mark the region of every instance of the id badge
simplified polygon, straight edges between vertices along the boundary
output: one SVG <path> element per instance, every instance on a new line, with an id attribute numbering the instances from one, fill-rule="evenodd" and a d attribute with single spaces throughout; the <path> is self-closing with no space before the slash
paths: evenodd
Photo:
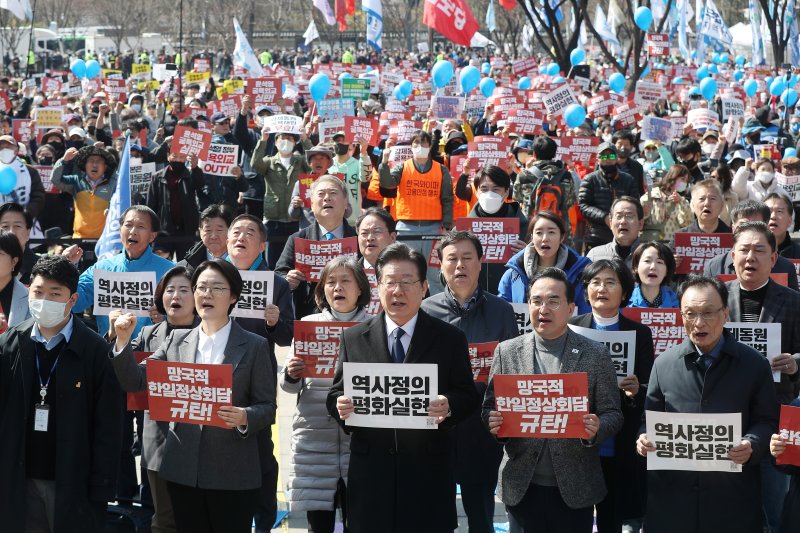
<path id="1" fill-rule="evenodd" d="M 48 430 L 49 414 L 49 406 L 42 404 L 35 404 L 34 431 L 45 432 Z"/>

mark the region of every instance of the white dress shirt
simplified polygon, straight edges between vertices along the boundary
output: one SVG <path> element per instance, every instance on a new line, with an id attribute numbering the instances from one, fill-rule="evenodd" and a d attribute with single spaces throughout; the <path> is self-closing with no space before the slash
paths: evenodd
<path id="1" fill-rule="evenodd" d="M 387 332 L 387 342 L 390 354 L 392 353 L 394 341 L 393 336 L 394 331 L 398 328 L 402 328 L 405 333 L 400 340 L 406 354 L 408 354 L 410 344 L 414 331 L 418 317 L 418 312 L 404 325 L 400 326 L 390 319 L 388 315 L 385 315 L 386 328 Z"/>
<path id="2" fill-rule="evenodd" d="M 335 239 L 340 239 L 344 238 L 344 225 L 340 224 L 339 226 L 330 231 L 334 236 Z M 317 223 L 320 235 L 322 240 L 324 240 L 324 236 L 330 232 L 322 226 L 318 223 Z"/>
<path id="3" fill-rule="evenodd" d="M 222 364 L 224 357 L 224 352 L 226 348 L 232 325 L 230 318 L 226 325 L 210 336 L 205 334 L 201 326 L 199 329 L 198 349 L 195 362 L 205 364 Z"/>

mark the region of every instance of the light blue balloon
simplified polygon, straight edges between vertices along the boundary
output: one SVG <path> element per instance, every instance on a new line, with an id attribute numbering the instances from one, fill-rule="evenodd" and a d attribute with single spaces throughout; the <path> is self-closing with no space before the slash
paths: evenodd
<path id="1" fill-rule="evenodd" d="M 539 74 L 547 74 L 548 65 L 544 64 L 540 64 L 538 68 Z"/>
<path id="2" fill-rule="evenodd" d="M 650 72 L 650 67 L 648 63 L 645 68 L 640 75 L 640 79 L 641 79 L 647 76 Z"/>
<path id="3" fill-rule="evenodd" d="M 702 80 L 699 85 L 701 93 L 706 100 L 712 100 L 717 92 L 717 85 L 716 81 L 712 78 L 709 77 Z"/>
<path id="4" fill-rule="evenodd" d="M 432 77 L 435 88 L 443 88 L 448 84 L 453 77 L 454 73 L 453 66 L 449 61 L 441 60 L 436 62 L 432 70 Z"/>
<path id="5" fill-rule="evenodd" d="M 730 59 L 728 54 L 726 53 L 722 53 L 720 57 L 720 62 L 723 63 L 728 63 Z"/>
<path id="6" fill-rule="evenodd" d="M 795 148 L 791 147 L 787 147 L 784 152 L 783 156 L 783 160 L 789 157 L 795 157 L 797 156 L 797 152 Z"/>
<path id="7" fill-rule="evenodd" d="M 714 52 L 712 56 L 712 62 L 714 63 L 718 63 L 721 61 L 720 56 L 721 55 L 717 52 Z"/>
<path id="8" fill-rule="evenodd" d="M 352 75 L 351 74 L 347 72 L 342 72 L 344 73 L 341 73 L 338 79 L 341 81 L 342 80 L 347 79 L 351 79 L 352 77 Z"/>
<path id="9" fill-rule="evenodd" d="M 491 70 L 491 66 L 489 62 L 484 62 L 481 67 L 481 73 L 486 75 L 490 74 Z"/>
<path id="10" fill-rule="evenodd" d="M 696 75 L 699 81 L 709 76 L 709 71 L 708 67 L 704 66 L 700 66 L 696 71 Z"/>
<path id="11" fill-rule="evenodd" d="M 548 65 L 547 70 L 547 74 L 551 76 L 555 76 L 559 74 L 561 69 L 558 63 L 553 62 Z"/>
<path id="12" fill-rule="evenodd" d="M 608 82 L 609 88 L 613 91 L 619 93 L 624 89 L 625 83 L 625 76 L 618 72 L 616 72 L 610 75 Z"/>
<path id="13" fill-rule="evenodd" d="M 482 94 L 487 98 L 491 96 L 494 91 L 496 87 L 496 82 L 491 78 L 483 78 L 480 82 L 479 87 Z"/>
<path id="14" fill-rule="evenodd" d="M 86 74 L 86 62 L 82 59 L 76 59 L 71 62 L 70 69 L 74 75 L 78 78 L 84 78 Z"/>
<path id="15" fill-rule="evenodd" d="M 330 89 L 331 83 L 330 79 L 326 73 L 318 73 L 311 77 L 309 84 L 309 91 L 314 101 L 319 102 L 324 99 Z"/>
<path id="16" fill-rule="evenodd" d="M 531 85 L 531 81 L 529 77 L 525 76 L 518 80 L 518 88 L 524 90 L 530 89 Z"/>
<path id="17" fill-rule="evenodd" d="M 374 69 L 369 65 L 367 65 L 366 68 L 366 72 L 370 72 Z"/>
<path id="18" fill-rule="evenodd" d="M 560 84 L 565 82 L 565 78 L 564 78 L 561 76 L 557 76 L 553 78 L 552 81 L 555 84 Z"/>
<path id="19" fill-rule="evenodd" d="M 788 87 L 792 88 L 796 85 L 798 80 L 796 75 L 792 73 L 787 83 Z"/>
<path id="20" fill-rule="evenodd" d="M 570 61 L 572 66 L 578 65 L 584 62 L 586 57 L 585 51 L 581 48 L 577 48 L 570 53 Z"/>
<path id="21" fill-rule="evenodd" d="M 736 70 L 734 73 L 734 78 L 736 82 L 741 81 L 744 75 L 744 72 L 740 70 Z"/>
<path id="22" fill-rule="evenodd" d="M 700 91 L 699 87 L 695 86 L 691 86 L 688 93 L 689 96 L 700 95 L 702 96 L 702 92 Z"/>
<path id="23" fill-rule="evenodd" d="M 652 12 L 649 7 L 643 6 L 639 6 L 634 13 L 634 20 L 636 24 L 641 30 L 646 32 L 649 28 L 653 20 L 653 16 Z"/>
<path id="24" fill-rule="evenodd" d="M 711 74 L 717 74 L 719 73 L 719 69 L 717 65 L 715 64 L 713 64 L 708 67 L 708 72 Z"/>
<path id="25" fill-rule="evenodd" d="M 17 180 L 17 175 L 12 167 L 3 165 L 0 169 L 0 194 L 7 195 L 15 188 Z"/>
<path id="26" fill-rule="evenodd" d="M 677 85 L 684 84 L 684 82 L 683 78 L 679 77 L 677 77 L 672 80 L 673 85 Z"/>
<path id="27" fill-rule="evenodd" d="M 571 128 L 575 128 L 583 124 L 586 118 L 586 110 L 578 104 L 573 103 L 568 106 L 567 107 L 564 112 L 564 117 L 566 125 Z"/>
<path id="28" fill-rule="evenodd" d="M 396 85 L 392 92 L 392 93 L 396 100 L 403 100 L 407 97 L 403 95 L 400 85 Z"/>
<path id="29" fill-rule="evenodd" d="M 477 86 L 480 81 L 481 75 L 480 71 L 475 66 L 467 66 L 460 71 L 459 76 L 459 81 L 461 88 L 464 93 L 469 93 Z"/>
<path id="30" fill-rule="evenodd" d="M 770 83 L 769 87 L 769 91 L 772 96 L 780 96 L 786 88 L 786 85 L 783 77 L 777 77 Z"/>
<path id="31" fill-rule="evenodd" d="M 397 85 L 400 89 L 400 93 L 403 97 L 399 99 L 405 99 L 410 95 L 413 90 L 413 83 L 409 80 L 404 79 Z"/>
<path id="32" fill-rule="evenodd" d="M 754 97 L 758 89 L 758 84 L 754 79 L 749 79 L 743 83 L 743 87 L 747 96 L 750 97 Z"/>
<path id="33" fill-rule="evenodd" d="M 95 60 L 91 60 L 86 63 L 86 74 L 85 74 L 87 78 L 92 79 L 100 75 L 101 71 L 100 64 Z"/>
<path id="34" fill-rule="evenodd" d="M 769 87 L 772 83 L 774 79 L 772 76 L 767 76 L 764 81 L 768 89 L 769 89 Z"/>
<path id="35" fill-rule="evenodd" d="M 746 62 L 746 58 L 745 56 L 740 54 L 736 56 L 735 61 L 736 65 L 741 66 L 743 66 Z"/>
<path id="36" fill-rule="evenodd" d="M 789 107 L 794 106 L 797 102 L 798 98 L 798 94 L 796 90 L 789 88 L 784 91 L 781 95 L 781 102 Z"/>

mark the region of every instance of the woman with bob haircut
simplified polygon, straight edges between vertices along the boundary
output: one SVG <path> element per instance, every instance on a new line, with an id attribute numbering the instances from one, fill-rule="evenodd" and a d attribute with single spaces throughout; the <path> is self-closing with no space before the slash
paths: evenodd
<path id="1" fill-rule="evenodd" d="M 28 301 L 28 289 L 16 277 L 22 268 L 23 250 L 16 235 L 10 231 L 0 230 L 0 333 L 19 324 L 30 317 Z"/>
<path id="2" fill-rule="evenodd" d="M 632 255 L 632 265 L 633 273 L 636 283 L 630 298 L 629 307 L 640 308 L 678 308 L 679 304 L 676 293 L 672 290 L 670 286 L 676 267 L 676 262 L 672 251 L 666 244 L 655 241 L 651 241 L 639 245 Z"/>

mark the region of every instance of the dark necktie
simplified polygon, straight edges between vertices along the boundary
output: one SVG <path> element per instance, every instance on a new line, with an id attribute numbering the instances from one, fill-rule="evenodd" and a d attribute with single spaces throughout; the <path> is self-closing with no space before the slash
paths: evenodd
<path id="1" fill-rule="evenodd" d="M 713 358 L 711 355 L 707 354 L 701 354 L 700 357 L 700 363 L 704 370 L 708 370 L 708 369 L 711 365 L 713 362 Z"/>
<path id="2" fill-rule="evenodd" d="M 393 333 L 394 338 L 393 342 L 392 355 L 393 361 L 396 363 L 403 363 L 405 356 L 405 350 L 401 342 L 401 338 L 406 334 L 401 328 L 397 328 Z"/>

